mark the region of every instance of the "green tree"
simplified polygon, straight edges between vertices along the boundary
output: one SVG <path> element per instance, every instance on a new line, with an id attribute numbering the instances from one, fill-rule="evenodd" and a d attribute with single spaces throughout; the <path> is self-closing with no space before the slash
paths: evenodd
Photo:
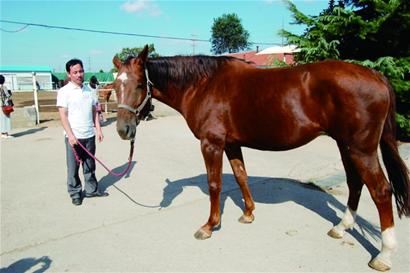
<path id="1" fill-rule="evenodd" d="M 138 55 L 144 48 L 144 46 L 140 47 L 130 48 L 123 48 L 121 52 L 117 54 L 116 55 L 123 61 L 125 61 L 128 57 L 133 56 L 138 56 Z M 155 49 L 154 44 L 149 44 L 148 47 L 149 57 L 152 58 L 159 57 L 159 54 L 155 52 Z"/>
<path id="2" fill-rule="evenodd" d="M 307 26 L 303 35 L 296 35 L 281 29 L 280 34 L 286 38 L 288 44 L 296 44 L 301 50 L 294 58 L 299 63 L 307 63 L 327 59 L 340 59 L 361 64 L 378 70 L 388 77 L 397 95 L 397 120 L 399 127 L 399 138 L 404 139 L 410 139 L 410 44 L 406 41 L 410 35 L 410 4 L 408 0 L 339 0 L 337 4 L 333 0 L 329 0 L 329 7 L 316 16 L 307 16 L 300 12 L 292 2 L 287 1 L 288 6 L 293 15 L 296 24 L 303 24 Z"/>
<path id="3" fill-rule="evenodd" d="M 230 14 L 224 14 L 220 17 L 215 19 L 212 28 L 212 38 L 211 36 L 212 47 L 211 51 L 215 54 L 221 54 L 227 52 L 232 53 L 237 52 L 241 50 L 248 49 L 250 44 L 248 41 L 249 35 L 248 31 L 244 29 L 238 16 L 234 13 Z"/>
<path id="4" fill-rule="evenodd" d="M 127 48 L 123 48 L 120 53 L 117 53 L 116 56 L 121 59 L 120 60 L 124 62 L 125 60 L 131 56 L 138 56 L 139 53 L 143 50 L 144 46 L 143 47 Z M 149 57 L 152 58 L 159 57 L 159 54 L 155 52 L 155 49 L 154 44 L 149 44 L 148 47 L 149 53 Z M 111 71 L 111 72 L 115 72 L 117 71 L 116 68 L 112 68 Z"/>

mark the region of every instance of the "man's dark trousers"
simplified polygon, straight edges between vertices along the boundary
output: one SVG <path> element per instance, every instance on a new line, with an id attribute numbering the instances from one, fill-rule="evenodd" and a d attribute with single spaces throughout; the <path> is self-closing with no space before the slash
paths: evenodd
<path id="1" fill-rule="evenodd" d="M 76 160 L 72 147 L 69 143 L 67 137 L 65 137 L 66 152 L 67 174 L 67 188 L 69 194 L 72 199 L 81 197 L 82 188 L 81 181 L 79 177 L 79 169 L 80 165 Z M 98 188 L 97 180 L 95 174 L 95 160 L 82 149 L 79 145 L 75 145 L 74 148 L 77 154 L 82 161 L 82 165 L 85 183 L 84 184 L 84 190 L 86 194 L 91 194 L 96 192 Z M 95 143 L 95 136 L 85 139 L 77 139 L 91 154 L 95 155 L 96 146 Z"/>

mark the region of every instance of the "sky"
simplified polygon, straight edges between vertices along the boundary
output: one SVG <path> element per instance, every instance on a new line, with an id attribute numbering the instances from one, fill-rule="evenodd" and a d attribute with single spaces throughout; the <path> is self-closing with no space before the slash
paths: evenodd
<path id="1" fill-rule="evenodd" d="M 164 56 L 200 54 L 211 55 L 211 30 L 214 20 L 225 14 L 236 13 L 241 20 L 241 25 L 250 33 L 249 42 L 259 43 L 260 50 L 283 42 L 277 31 L 283 28 L 296 34 L 302 34 L 306 26 L 292 24 L 293 18 L 285 3 L 279 0 L 242 0 L 238 1 L 194 0 L 121 0 L 0 0 L 0 12 L 2 20 L 62 27 L 142 35 L 207 40 L 206 42 L 200 41 L 169 39 L 79 31 L 0 22 L 0 66 L 49 66 L 56 72 L 64 72 L 66 62 L 72 58 L 82 59 L 86 71 L 96 72 L 100 70 L 108 71 L 113 67 L 112 58 L 124 48 L 142 47 L 146 44 L 154 44 L 157 53 Z M 298 9 L 308 15 L 317 15 L 327 7 L 328 0 L 293 0 Z M 251 49 L 257 48 L 255 43 Z"/>

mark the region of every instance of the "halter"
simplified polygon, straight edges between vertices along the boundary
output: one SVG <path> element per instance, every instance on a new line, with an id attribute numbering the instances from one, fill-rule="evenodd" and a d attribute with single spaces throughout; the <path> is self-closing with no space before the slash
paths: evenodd
<path id="1" fill-rule="evenodd" d="M 135 114 L 136 114 L 137 118 L 140 114 L 141 110 L 145 107 L 148 102 L 151 104 L 152 95 L 151 88 L 154 84 L 149 80 L 148 74 L 148 70 L 146 68 L 145 70 L 145 74 L 147 82 L 146 84 L 147 86 L 147 93 L 144 99 L 140 105 L 136 108 L 131 107 L 130 105 L 124 104 L 118 104 L 118 108 L 126 109 L 127 110 Z M 153 111 L 152 107 L 151 106 L 147 114 L 147 116 L 149 112 Z"/>

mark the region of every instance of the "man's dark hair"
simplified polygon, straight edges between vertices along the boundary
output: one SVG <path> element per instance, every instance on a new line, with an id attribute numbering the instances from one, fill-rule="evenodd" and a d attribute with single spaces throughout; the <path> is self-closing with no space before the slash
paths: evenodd
<path id="1" fill-rule="evenodd" d="M 4 84 L 5 80 L 4 76 L 2 75 L 0 75 L 0 84 Z"/>
<path id="2" fill-rule="evenodd" d="M 97 78 L 94 74 L 93 77 L 92 75 L 89 81 L 91 84 L 98 84 L 99 83 Z"/>
<path id="3" fill-rule="evenodd" d="M 71 67 L 76 65 L 79 64 L 80 64 L 83 69 L 83 64 L 81 60 L 77 59 L 72 59 L 70 60 L 66 63 L 66 71 L 69 72 L 70 72 Z"/>

